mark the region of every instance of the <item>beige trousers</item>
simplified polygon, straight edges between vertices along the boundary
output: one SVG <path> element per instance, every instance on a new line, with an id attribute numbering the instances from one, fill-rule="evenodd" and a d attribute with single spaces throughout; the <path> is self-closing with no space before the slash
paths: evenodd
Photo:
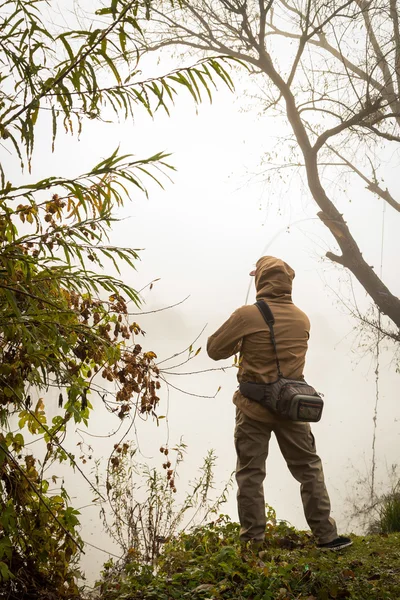
<path id="1" fill-rule="evenodd" d="M 240 537 L 243 541 L 252 540 L 260 541 L 264 539 L 266 523 L 263 483 L 266 473 L 266 461 L 271 433 L 274 432 L 281 451 L 292 474 L 301 485 L 300 489 L 304 512 L 307 522 L 318 543 L 328 543 L 337 537 L 336 523 L 330 516 L 330 501 L 325 485 L 321 460 L 316 452 L 315 441 L 309 424 L 279 419 L 272 417 L 271 423 L 260 422 L 250 418 L 237 408 L 236 413 L 235 444 L 237 455 L 236 479 L 238 486 L 237 496 L 240 525 Z"/>

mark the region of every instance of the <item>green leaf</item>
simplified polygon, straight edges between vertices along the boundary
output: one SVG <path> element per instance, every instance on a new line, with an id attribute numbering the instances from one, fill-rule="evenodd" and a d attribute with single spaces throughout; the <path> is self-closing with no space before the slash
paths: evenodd
<path id="1" fill-rule="evenodd" d="M 2 561 L 0 561 L 0 581 L 6 582 L 7 581 L 11 579 L 14 579 L 14 576 L 10 571 L 7 565 L 7 564 Z"/>
<path id="2" fill-rule="evenodd" d="M 127 36 L 124 30 L 122 28 L 119 32 L 119 40 L 122 52 L 125 53 L 126 51 L 126 46 Z"/>
<path id="3" fill-rule="evenodd" d="M 110 7 L 106 7 L 101 9 L 96 10 L 95 14 L 101 16 L 105 15 L 112 14 L 113 11 L 112 10 Z"/>

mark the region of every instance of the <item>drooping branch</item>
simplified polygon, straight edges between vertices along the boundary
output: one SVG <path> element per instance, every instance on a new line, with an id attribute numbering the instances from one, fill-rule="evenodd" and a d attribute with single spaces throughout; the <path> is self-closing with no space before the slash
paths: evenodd
<path id="1" fill-rule="evenodd" d="M 2 125 L 5 128 L 22 114 L 28 111 L 55 87 L 67 78 L 66 77 L 96 49 L 110 34 L 126 16 L 136 3 L 136 0 L 134 0 L 127 4 L 113 22 L 97 37 L 93 43 L 89 44 L 83 52 L 78 54 L 71 63 L 68 64 L 66 68 L 62 70 L 54 80 L 44 85 L 42 91 L 8 118 Z"/>

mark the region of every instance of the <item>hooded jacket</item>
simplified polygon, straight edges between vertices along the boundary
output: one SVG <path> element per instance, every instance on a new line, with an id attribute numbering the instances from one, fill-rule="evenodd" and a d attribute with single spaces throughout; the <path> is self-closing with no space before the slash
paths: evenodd
<path id="1" fill-rule="evenodd" d="M 292 268 L 283 261 L 275 257 L 265 256 L 257 261 L 255 274 L 256 298 L 267 300 L 275 319 L 274 329 L 281 370 L 285 378 L 302 379 L 310 328 L 309 318 L 292 302 L 292 284 L 295 274 Z M 237 377 L 239 381 L 250 381 L 260 383 L 271 383 L 278 378 L 277 366 L 268 326 L 256 305 L 246 305 L 237 309 L 225 323 L 207 340 L 207 354 L 214 360 L 226 359 L 240 351 L 239 365 Z M 269 422 L 278 418 L 266 408 L 236 391 L 233 398 L 234 404 L 249 417 L 259 421 Z"/>

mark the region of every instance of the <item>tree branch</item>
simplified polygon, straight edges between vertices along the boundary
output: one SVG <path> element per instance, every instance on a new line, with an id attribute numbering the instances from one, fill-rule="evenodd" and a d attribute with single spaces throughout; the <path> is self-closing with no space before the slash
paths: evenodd
<path id="1" fill-rule="evenodd" d="M 287 116 L 304 157 L 309 188 L 315 201 L 321 210 L 317 215 L 329 229 L 337 242 L 342 252 L 342 256 L 332 255 L 341 264 L 349 269 L 355 276 L 383 313 L 387 314 L 400 329 L 400 299 L 393 295 L 374 271 L 371 266 L 367 264 L 342 215 L 327 195 L 320 180 L 317 159 L 317 151 L 312 147 L 304 125 L 298 112 L 294 97 L 290 89 L 275 68 L 269 55 L 265 51 L 259 60 L 260 66 L 278 88 L 286 102 Z"/>
<path id="2" fill-rule="evenodd" d="M 340 264 L 341 266 L 345 266 L 345 262 L 343 256 L 340 256 L 333 253 L 329 251 L 329 252 L 326 253 L 326 257 L 332 261 L 333 262 Z M 318 213 L 318 215 L 322 214 L 324 213 Z"/>
<path id="3" fill-rule="evenodd" d="M 395 135 L 385 132 L 383 132 L 378 129 L 372 125 L 365 123 L 363 123 L 364 126 L 371 131 L 377 136 L 387 140 L 387 141 L 400 142 L 400 136 Z"/>
<path id="4" fill-rule="evenodd" d="M 290 87 L 293 81 L 298 66 L 307 43 L 307 37 L 306 33 L 303 33 L 300 38 L 298 49 L 287 81 L 287 85 Z"/>
<path id="5" fill-rule="evenodd" d="M 395 68 L 397 83 L 398 90 L 400 93 L 400 29 L 399 24 L 398 5 L 397 0 L 390 0 L 390 14 L 393 24 L 394 37 L 395 53 Z"/>
<path id="6" fill-rule="evenodd" d="M 395 200 L 388 190 L 389 189 L 384 190 L 379 186 L 377 182 L 370 179 L 365 175 L 352 163 L 347 159 L 338 151 L 330 145 L 327 145 L 330 151 L 331 151 L 337 156 L 354 172 L 362 179 L 367 183 L 366 189 L 376 194 L 384 200 L 397 211 L 400 212 L 400 203 Z"/>
<path id="7" fill-rule="evenodd" d="M 363 109 L 351 118 L 343 122 L 337 126 L 326 131 L 321 134 L 317 139 L 312 149 L 317 153 L 329 138 L 334 136 L 348 128 L 358 124 L 364 124 L 363 121 L 365 118 L 374 113 L 378 110 L 381 105 L 382 100 L 379 99 L 373 103 L 368 105 Z"/>
<path id="8" fill-rule="evenodd" d="M 269 0 L 269 1 L 266 7 L 263 0 L 259 0 L 260 18 L 259 42 L 259 48 L 261 51 L 265 50 L 265 43 L 266 23 L 266 19 L 268 14 L 272 7 L 274 0 Z"/>
<path id="9" fill-rule="evenodd" d="M 377 61 L 377 65 L 381 71 L 384 79 L 384 86 L 392 98 L 396 97 L 393 81 L 387 61 L 378 42 L 371 22 L 369 10 L 370 6 L 370 1 L 366 0 L 355 0 L 360 9 L 365 23 L 367 34 L 376 57 Z"/>
<path id="10" fill-rule="evenodd" d="M 113 30 L 116 27 L 129 11 L 137 2 L 137 0 L 133 0 L 123 9 L 117 19 L 96 39 L 94 43 L 89 46 L 86 51 L 76 56 L 74 61 L 49 84 L 43 88 L 42 92 L 36 96 L 28 103 L 10 117 L 7 121 L 2 124 L 3 128 L 5 128 L 14 120 L 27 111 L 48 94 L 49 91 L 63 81 L 78 65 L 82 61 L 93 52 L 93 51 Z"/>
<path id="11" fill-rule="evenodd" d="M 382 97 L 394 108 L 394 112 L 399 116 L 396 116 L 397 123 L 400 125 L 399 106 L 399 100 L 393 88 L 380 83 L 377 79 L 372 76 L 372 72 L 368 72 L 359 67 L 339 50 L 328 42 L 325 32 L 319 30 L 318 35 L 319 39 L 313 38 L 307 40 L 307 43 L 325 50 L 340 62 L 349 71 L 356 75 L 362 80 L 379 92 Z M 285 31 L 278 28 L 269 22 L 270 29 L 276 34 L 291 39 L 301 39 L 301 34 Z M 294 12 L 304 17 L 299 11 L 292 11 Z M 281 0 L 281 3 L 288 8 L 287 4 Z M 400 43 L 396 48 L 400 48 Z M 400 89 L 400 80 L 399 87 Z M 400 73 L 400 65 L 399 70 Z"/>

